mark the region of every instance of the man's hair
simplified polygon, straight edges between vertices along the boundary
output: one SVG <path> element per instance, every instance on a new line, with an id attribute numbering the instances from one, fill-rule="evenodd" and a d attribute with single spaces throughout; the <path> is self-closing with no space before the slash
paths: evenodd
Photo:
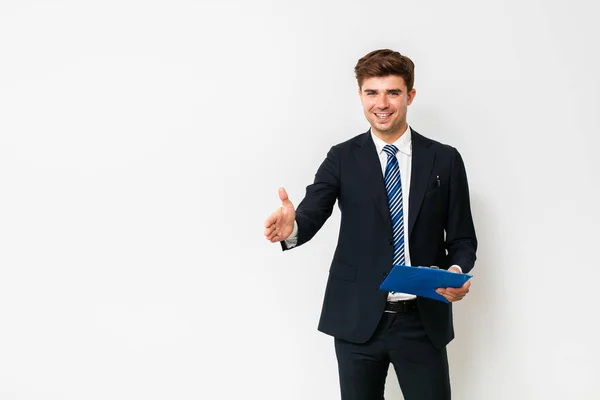
<path id="1" fill-rule="evenodd" d="M 367 78 L 376 77 L 382 77 L 392 75 L 397 75 L 403 77 L 409 93 L 413 89 L 414 81 L 414 64 L 411 59 L 400 54 L 399 52 L 388 49 L 381 49 L 370 52 L 359 60 L 355 67 L 355 73 L 359 88 L 362 88 L 363 81 Z"/>

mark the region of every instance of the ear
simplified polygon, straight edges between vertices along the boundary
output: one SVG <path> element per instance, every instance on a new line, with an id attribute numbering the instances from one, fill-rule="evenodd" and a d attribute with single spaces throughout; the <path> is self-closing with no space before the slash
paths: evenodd
<path id="1" fill-rule="evenodd" d="M 408 94 L 407 99 L 407 105 L 411 105 L 416 95 L 416 89 L 413 88 Z"/>

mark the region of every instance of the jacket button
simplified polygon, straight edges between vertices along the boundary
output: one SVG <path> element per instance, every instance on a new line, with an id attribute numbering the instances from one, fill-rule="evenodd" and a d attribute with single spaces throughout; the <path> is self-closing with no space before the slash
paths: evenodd
<path id="1" fill-rule="evenodd" d="M 388 276 L 388 272 L 384 272 L 383 275 L 383 277 L 387 277 Z"/>
<path id="2" fill-rule="evenodd" d="M 393 239 L 388 239 L 388 245 L 392 246 L 393 244 Z"/>

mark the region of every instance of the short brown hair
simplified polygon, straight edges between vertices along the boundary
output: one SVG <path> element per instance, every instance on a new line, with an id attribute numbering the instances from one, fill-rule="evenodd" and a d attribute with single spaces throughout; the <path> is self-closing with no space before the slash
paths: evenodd
<path id="1" fill-rule="evenodd" d="M 388 49 L 381 49 L 370 52 L 359 60 L 355 67 L 355 72 L 359 87 L 361 89 L 364 79 L 372 77 L 382 77 L 390 75 L 397 75 L 403 78 L 409 92 L 413 89 L 414 81 L 414 64 L 411 59 L 400 54 L 399 52 Z"/>

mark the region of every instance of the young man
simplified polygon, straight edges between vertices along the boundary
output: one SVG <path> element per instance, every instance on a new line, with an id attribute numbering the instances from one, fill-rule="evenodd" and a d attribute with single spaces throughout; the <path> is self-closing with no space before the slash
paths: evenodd
<path id="1" fill-rule="evenodd" d="M 462 299 L 469 291 L 469 281 L 461 288 L 443 288 L 437 289 L 450 303 L 399 293 L 385 293 L 378 288 L 393 265 L 437 266 L 458 273 L 467 273 L 474 267 L 477 243 L 471 212 L 467 180 L 462 158 L 456 149 L 420 135 L 407 124 L 407 108 L 415 98 L 413 61 L 395 51 L 384 49 L 371 52 L 358 61 L 355 71 L 364 113 L 371 127 L 369 131 L 333 147 L 318 170 L 313 184 L 307 187 L 306 196 L 295 210 L 284 189 L 278 189 L 282 206 L 265 221 L 265 237 L 272 242 L 280 242 L 284 250 L 302 245 L 312 238 L 330 215 L 337 200 L 341 211 L 341 226 L 338 243 L 331 265 L 319 326 L 319 330 L 334 337 L 343 400 L 372 400 L 383 399 L 385 381 L 390 361 L 394 366 L 405 400 L 434 400 L 451 399 L 446 345 L 454 338 L 451 303 Z"/>

